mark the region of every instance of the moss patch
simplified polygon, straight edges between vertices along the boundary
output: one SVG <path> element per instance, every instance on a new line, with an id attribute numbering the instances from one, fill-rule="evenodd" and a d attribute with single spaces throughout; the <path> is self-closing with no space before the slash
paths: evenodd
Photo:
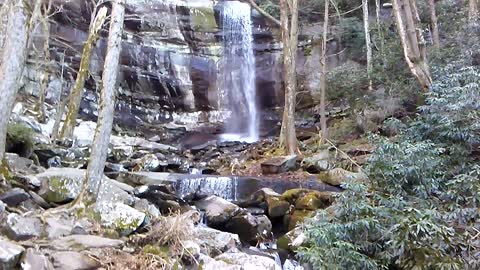
<path id="1" fill-rule="evenodd" d="M 196 31 L 213 32 L 218 27 L 215 19 L 214 12 L 213 8 L 209 7 L 199 7 L 197 8 L 191 8 L 190 13 L 191 20 L 191 24 L 192 28 Z"/>
<path id="2" fill-rule="evenodd" d="M 17 153 L 21 157 L 29 158 L 33 154 L 34 142 L 33 137 L 34 133 L 32 129 L 28 126 L 24 124 L 20 123 L 10 123 L 7 128 L 6 145 L 6 151 L 11 152 Z"/>
<path id="3" fill-rule="evenodd" d="M 311 217 L 314 215 L 314 211 L 306 210 L 295 210 L 292 214 L 289 221 L 288 228 L 289 230 L 293 230 L 298 224 L 303 223 L 303 222 L 306 218 Z"/>

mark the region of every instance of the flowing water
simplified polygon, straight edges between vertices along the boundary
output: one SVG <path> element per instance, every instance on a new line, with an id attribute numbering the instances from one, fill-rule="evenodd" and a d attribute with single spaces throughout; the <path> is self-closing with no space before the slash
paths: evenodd
<path id="1" fill-rule="evenodd" d="M 224 48 L 223 65 L 222 71 L 223 85 L 220 98 L 220 107 L 224 110 L 231 111 L 231 117 L 227 122 L 225 126 L 225 133 L 220 138 L 225 141 L 241 141 L 250 143 L 258 140 L 259 119 L 257 107 L 255 80 L 255 57 L 253 49 L 253 42 L 251 12 L 251 8 L 249 4 L 236 1 L 227 1 L 224 3 L 223 18 Z"/>

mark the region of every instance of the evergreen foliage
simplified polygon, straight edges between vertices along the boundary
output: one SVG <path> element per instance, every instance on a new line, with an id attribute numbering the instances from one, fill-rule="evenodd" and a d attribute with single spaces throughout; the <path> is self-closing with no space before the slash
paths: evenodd
<path id="1" fill-rule="evenodd" d="M 320 210 L 317 216 L 304 224 L 304 230 L 308 239 L 308 245 L 300 249 L 298 255 L 318 269 L 478 269 L 480 258 L 480 241 L 475 239 L 479 225 L 480 179 L 480 167 L 478 163 L 478 150 L 480 134 L 480 85 L 480 71 L 477 67 L 465 66 L 461 63 L 452 63 L 443 68 L 435 71 L 436 79 L 416 119 L 407 124 L 400 134 L 390 139 L 372 136 L 377 148 L 366 169 L 371 183 L 352 183 L 345 186 L 345 191 L 338 195 L 332 211 Z"/>

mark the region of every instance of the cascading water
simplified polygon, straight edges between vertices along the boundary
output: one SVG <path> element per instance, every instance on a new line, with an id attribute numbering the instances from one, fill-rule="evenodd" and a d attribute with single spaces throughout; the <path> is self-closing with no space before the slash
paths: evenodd
<path id="1" fill-rule="evenodd" d="M 257 109 L 255 79 L 255 56 L 253 50 L 253 37 L 252 32 L 251 9 L 249 4 L 236 1 L 225 1 L 224 6 L 223 15 L 224 50 L 222 76 L 223 80 L 223 89 L 221 90 L 220 105 L 221 109 L 226 110 L 231 112 L 231 116 L 225 127 L 226 133 L 221 136 L 221 139 L 225 141 L 235 141 L 254 142 L 258 140 L 259 118 Z"/>

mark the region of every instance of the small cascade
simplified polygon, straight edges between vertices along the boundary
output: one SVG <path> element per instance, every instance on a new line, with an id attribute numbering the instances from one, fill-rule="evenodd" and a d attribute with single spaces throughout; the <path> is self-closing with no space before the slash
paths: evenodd
<path id="1" fill-rule="evenodd" d="M 177 183 L 177 195 L 182 198 L 184 198 L 192 194 L 199 193 L 203 195 L 215 195 L 229 201 L 237 201 L 237 186 L 238 182 L 236 177 L 220 177 L 200 176 L 198 177 L 193 177 L 179 180 Z"/>
<path id="2" fill-rule="evenodd" d="M 290 259 L 286 259 L 284 264 L 283 266 L 283 270 L 304 270 L 304 267 L 300 265 L 297 261 Z"/>
<path id="3" fill-rule="evenodd" d="M 189 168 L 188 170 L 189 174 L 194 175 L 202 175 L 202 170 L 197 168 Z"/>
<path id="4" fill-rule="evenodd" d="M 224 1 L 223 20 L 224 46 L 223 66 L 221 75 L 223 79 L 223 88 L 220 92 L 219 103 L 222 110 L 231 112 L 231 117 L 227 122 L 225 126 L 226 133 L 221 136 L 221 140 L 226 141 L 241 141 L 251 143 L 259 140 L 259 119 L 257 107 L 256 89 L 255 82 L 255 57 L 253 49 L 253 42 L 251 12 L 251 8 L 249 4 L 236 1 Z"/>

